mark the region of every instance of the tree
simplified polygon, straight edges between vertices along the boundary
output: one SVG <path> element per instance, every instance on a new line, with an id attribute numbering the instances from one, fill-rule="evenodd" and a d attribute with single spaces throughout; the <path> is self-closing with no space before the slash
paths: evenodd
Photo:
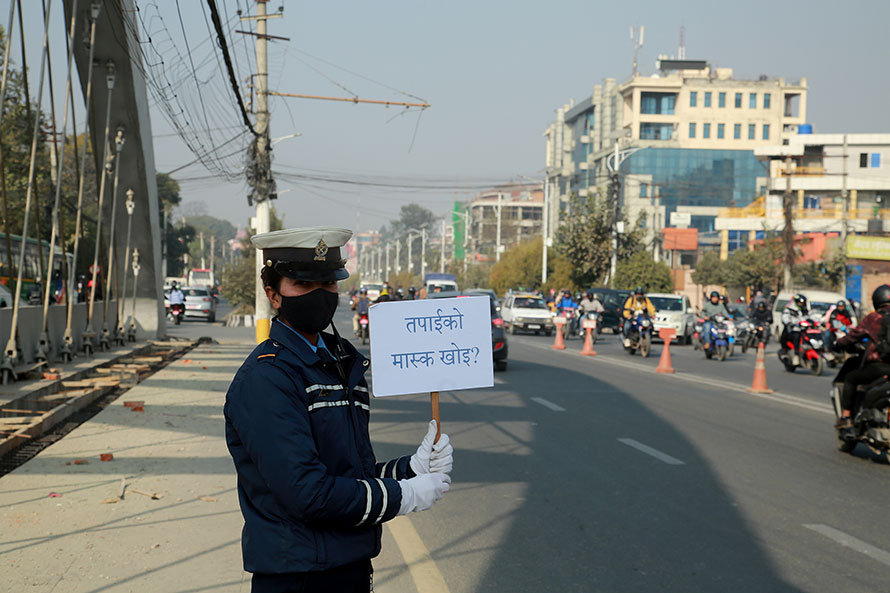
<path id="1" fill-rule="evenodd" d="M 571 282 L 579 286 L 592 286 L 602 279 L 610 269 L 612 250 L 612 212 L 607 200 L 589 192 L 587 196 L 572 196 L 570 204 L 570 215 L 563 220 L 556 237 L 558 252 L 565 256 L 571 265 Z M 630 231 L 620 234 L 618 238 L 618 260 L 625 260 L 643 248 L 642 238 L 643 234 L 641 226 L 637 224 L 632 227 Z M 625 226 L 630 227 L 625 219 Z"/>
<path id="2" fill-rule="evenodd" d="M 533 240 L 521 243 L 507 251 L 503 254 L 500 261 L 491 268 L 490 285 L 498 294 L 503 294 L 508 289 L 518 289 L 535 290 L 542 287 L 542 239 L 539 237 Z M 553 258 L 548 258 L 548 285 L 554 282 L 560 283 L 560 288 L 575 289 L 568 275 L 570 265 L 566 259 L 558 254 L 554 254 Z"/>
<path id="3" fill-rule="evenodd" d="M 839 250 L 832 255 L 822 254 L 822 260 L 817 262 L 810 262 L 796 265 L 794 271 L 794 280 L 795 286 L 818 289 L 837 291 L 842 287 L 847 271 L 845 255 Z"/>
<path id="4" fill-rule="evenodd" d="M 642 286 L 648 292 L 673 292 L 673 281 L 670 268 L 662 262 L 655 262 L 649 253 L 640 251 L 627 260 L 619 262 L 617 266 L 614 285 L 618 289 L 631 290 L 638 286 Z"/>
<path id="5" fill-rule="evenodd" d="M 233 307 L 253 312 L 255 305 L 255 288 L 256 280 L 255 259 L 242 254 L 230 264 L 226 265 L 223 269 L 221 276 L 220 291 Z"/>
<path id="6" fill-rule="evenodd" d="M 726 262 L 723 284 L 740 287 L 752 287 L 759 290 L 767 288 L 775 289 L 778 285 L 783 273 L 780 263 L 782 256 L 782 243 L 777 239 L 768 239 L 761 245 L 756 245 L 754 250 L 740 249 L 733 252 Z"/>
<path id="7" fill-rule="evenodd" d="M 410 229 L 417 229 L 429 227 L 435 219 L 435 215 L 429 210 L 415 203 L 411 203 L 400 207 L 400 216 L 398 220 L 391 221 L 389 232 L 394 236 L 398 237 L 405 233 Z"/>
<path id="8" fill-rule="evenodd" d="M 692 279 L 696 284 L 703 285 L 724 285 L 726 276 L 724 266 L 724 262 L 720 259 L 719 254 L 713 251 L 707 251 L 699 257 L 695 270 L 692 274 Z"/>

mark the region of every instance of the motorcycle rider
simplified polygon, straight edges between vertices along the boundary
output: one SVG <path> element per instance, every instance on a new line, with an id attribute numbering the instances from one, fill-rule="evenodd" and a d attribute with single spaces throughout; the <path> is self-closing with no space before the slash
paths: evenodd
<path id="1" fill-rule="evenodd" d="M 630 342 L 629 336 L 633 319 L 637 316 L 643 314 L 653 318 L 656 314 L 656 310 L 650 299 L 646 298 L 644 288 L 638 285 L 634 290 L 632 295 L 625 301 L 623 309 L 623 316 L 625 320 L 623 327 L 623 341 L 625 347 L 630 347 Z"/>
<path id="2" fill-rule="evenodd" d="M 773 316 L 772 311 L 768 308 L 765 300 L 759 300 L 755 306 L 751 316 L 752 325 L 756 327 L 761 325 L 764 329 L 763 340 L 764 344 L 768 342 L 770 334 L 770 328 L 773 321 Z"/>
<path id="3" fill-rule="evenodd" d="M 841 330 L 846 334 L 852 326 L 852 316 L 847 307 L 845 300 L 840 300 L 830 308 L 823 319 L 825 342 L 829 347 L 835 342 L 835 330 Z"/>
<path id="4" fill-rule="evenodd" d="M 353 317 L 353 327 L 355 335 L 358 336 L 360 329 L 360 320 L 363 315 L 368 315 L 370 301 L 367 295 L 367 289 L 363 287 L 360 290 L 358 298 L 355 302 L 353 308 L 355 310 L 355 314 Z"/>
<path id="5" fill-rule="evenodd" d="M 413 286 L 411 286 L 408 290 L 408 300 L 415 300 L 417 297 L 417 289 Z"/>
<path id="6" fill-rule="evenodd" d="M 578 306 L 578 305 L 572 297 L 570 290 L 564 290 L 561 297 L 557 303 L 557 312 L 561 313 L 565 316 L 567 324 L 567 331 L 570 333 L 575 330 L 575 317 L 574 313 Z"/>
<path id="7" fill-rule="evenodd" d="M 405 293 L 402 287 L 398 287 L 396 291 L 396 293 L 395 300 L 399 300 L 400 301 L 405 299 Z"/>
<path id="8" fill-rule="evenodd" d="M 872 302 L 875 310 L 864 318 L 856 327 L 851 328 L 847 335 L 840 339 L 833 345 L 833 349 L 839 352 L 865 339 L 869 342 L 864 354 L 865 364 L 860 367 L 861 359 L 856 357 L 846 360 L 834 382 L 843 382 L 843 388 L 840 398 L 842 413 L 836 425 L 838 429 L 852 428 L 852 414 L 855 404 L 856 390 L 859 385 L 866 385 L 885 375 L 890 374 L 890 360 L 882 359 L 877 346 L 885 337 L 881 335 L 883 317 L 890 314 L 890 286 L 885 284 L 878 287 L 872 295 Z M 870 407 L 873 402 L 866 400 L 862 402 L 862 409 Z"/>
<path id="9" fill-rule="evenodd" d="M 375 303 L 387 302 L 392 300 L 389 289 L 388 285 L 384 285 L 379 294 L 378 297 L 375 301 Z"/>
<path id="10" fill-rule="evenodd" d="M 583 314 L 592 313 L 603 313 L 604 308 L 597 295 L 592 291 L 588 291 L 580 302 L 579 306 Z"/>
<path id="11" fill-rule="evenodd" d="M 181 311 L 181 315 L 184 314 L 184 295 L 177 282 L 171 282 L 171 289 L 168 298 L 170 305 L 171 313 L 176 307 Z"/>
<path id="12" fill-rule="evenodd" d="M 722 301 L 720 293 L 716 291 L 711 291 L 709 298 L 703 305 L 701 309 L 701 315 L 705 320 L 703 327 L 701 339 L 702 344 L 705 349 L 710 349 L 710 343 L 711 329 L 713 325 L 713 319 L 718 315 L 722 315 L 728 318 L 732 318 L 725 304 L 725 296 Z"/>
<path id="13" fill-rule="evenodd" d="M 780 358 L 788 353 L 787 345 L 789 341 L 793 346 L 793 350 L 791 358 L 791 363 L 797 367 L 800 363 L 798 353 L 800 342 L 801 332 L 798 323 L 807 318 L 809 313 L 808 300 L 803 294 L 797 293 L 786 306 L 782 313 L 783 330 L 780 339 Z"/>

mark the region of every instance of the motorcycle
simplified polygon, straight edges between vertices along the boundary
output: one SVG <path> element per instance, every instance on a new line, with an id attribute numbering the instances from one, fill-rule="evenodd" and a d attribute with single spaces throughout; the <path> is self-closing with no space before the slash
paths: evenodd
<path id="1" fill-rule="evenodd" d="M 722 315 L 716 315 L 710 325 L 710 335 L 705 337 L 708 341 L 708 347 L 704 349 L 706 358 L 710 360 L 716 354 L 718 361 L 724 361 L 729 354 L 730 341 L 730 337 L 728 333 L 728 327 L 726 318 Z"/>
<path id="2" fill-rule="evenodd" d="M 699 316 L 697 316 L 693 326 L 693 334 L 692 338 L 693 342 L 694 350 L 698 351 L 703 349 L 703 331 L 704 327 L 705 319 Z"/>
<path id="3" fill-rule="evenodd" d="M 652 326 L 651 321 L 647 315 L 643 314 L 638 314 L 633 317 L 630 330 L 626 338 L 624 348 L 630 355 L 634 355 L 638 349 L 642 357 L 648 357 L 651 349 L 652 332 Z"/>
<path id="4" fill-rule="evenodd" d="M 742 352 L 745 353 L 749 348 L 753 348 L 762 343 L 766 345 L 769 336 L 767 325 L 758 323 L 749 327 L 746 333 L 744 341 L 742 343 Z"/>
<path id="5" fill-rule="evenodd" d="M 366 345 L 369 338 L 369 320 L 368 315 L 369 314 L 365 313 L 360 315 L 359 324 L 358 336 L 361 340 L 361 344 Z"/>
<path id="6" fill-rule="evenodd" d="M 824 345 L 824 337 L 818 323 L 810 319 L 803 319 L 797 322 L 800 329 L 800 346 L 798 353 L 798 364 L 794 363 L 792 355 L 796 350 L 794 344 L 789 340 L 784 345 L 784 350 L 780 349 L 778 355 L 786 371 L 792 373 L 799 367 L 807 367 L 813 375 L 821 376 L 826 356 Z"/>
<path id="7" fill-rule="evenodd" d="M 597 342 L 598 336 L 601 330 L 600 323 L 600 314 L 597 312 L 589 312 L 581 316 L 581 320 L 590 320 L 596 322 L 596 328 L 591 331 L 591 341 L 594 345 Z M 587 330 L 583 327 L 583 323 L 578 323 L 578 333 L 579 337 L 584 338 Z"/>
<path id="8" fill-rule="evenodd" d="M 841 452 L 850 453 L 855 449 L 857 443 L 863 443 L 878 455 L 887 454 L 890 449 L 890 379 L 885 376 L 868 385 L 863 385 L 858 387 L 855 407 L 853 411 L 852 422 L 853 426 L 849 428 L 837 429 L 838 448 Z M 843 387 L 843 383 L 834 382 L 832 388 L 830 399 L 837 418 L 841 417 L 840 395 Z M 870 399 L 876 398 L 876 405 L 868 408 L 862 408 L 862 403 L 867 394 Z"/>
<path id="9" fill-rule="evenodd" d="M 564 337 L 567 341 L 572 335 L 576 334 L 580 325 L 579 319 L 580 313 L 578 308 L 567 307 L 562 309 L 560 314 L 566 321 L 564 328 Z"/>
<path id="10" fill-rule="evenodd" d="M 170 313 L 173 319 L 175 325 L 180 325 L 185 312 L 185 308 L 184 304 L 170 304 Z"/>
<path id="11" fill-rule="evenodd" d="M 725 319 L 726 331 L 728 344 L 727 349 L 727 356 L 729 357 L 733 356 L 734 352 L 735 345 L 737 337 L 737 328 L 735 322 L 731 319 Z"/>
<path id="12" fill-rule="evenodd" d="M 832 345 L 847 334 L 849 330 L 849 326 L 844 325 L 842 322 L 835 320 L 828 323 L 829 327 L 826 331 L 826 335 L 828 339 L 827 349 L 830 351 L 826 353 L 826 359 L 829 367 L 834 368 L 845 360 L 845 356 L 841 356 L 830 352 Z"/>

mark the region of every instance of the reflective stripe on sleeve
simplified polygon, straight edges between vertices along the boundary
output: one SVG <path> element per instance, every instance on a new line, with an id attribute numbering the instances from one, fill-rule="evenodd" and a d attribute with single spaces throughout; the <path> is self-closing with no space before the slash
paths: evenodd
<path id="1" fill-rule="evenodd" d="M 383 481 L 379 478 L 375 478 L 379 484 L 383 495 L 381 511 L 375 523 L 380 523 L 384 516 L 387 508 L 388 500 L 388 492 Z"/>
<path id="2" fill-rule="evenodd" d="M 315 384 L 305 388 L 306 393 L 311 393 L 318 390 L 327 390 L 331 391 L 336 390 L 342 390 L 343 386 L 338 384 L 336 385 L 329 385 Z"/>
<path id="3" fill-rule="evenodd" d="M 393 479 L 397 479 L 397 473 L 398 459 L 391 461 L 392 465 L 392 468 L 390 477 Z"/>
<path id="4" fill-rule="evenodd" d="M 336 400 L 334 401 L 327 401 L 317 402 L 307 407 L 308 411 L 313 411 L 320 408 L 333 407 L 348 406 L 348 401 L 344 400 Z"/>
<path id="5" fill-rule="evenodd" d="M 366 490 L 366 508 L 364 514 L 362 518 L 355 526 L 359 526 L 363 524 L 367 519 L 370 513 L 372 504 L 372 494 L 370 485 L 367 481 L 363 480 L 357 480 L 362 484 L 363 484 Z"/>
<path id="6" fill-rule="evenodd" d="M 359 386 L 355 386 L 354 388 L 354 392 L 355 391 L 366 393 L 369 393 L 369 391 L 367 387 Z"/>

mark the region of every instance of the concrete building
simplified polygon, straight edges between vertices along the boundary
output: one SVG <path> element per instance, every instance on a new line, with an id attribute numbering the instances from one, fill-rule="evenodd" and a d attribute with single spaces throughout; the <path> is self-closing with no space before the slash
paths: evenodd
<path id="1" fill-rule="evenodd" d="M 794 197 L 794 228 L 797 233 L 877 233 L 890 231 L 890 212 L 887 202 L 890 197 L 890 183 L 885 156 L 890 156 L 890 134 L 818 134 L 802 133 L 790 137 L 782 144 L 755 148 L 755 155 L 768 166 L 769 176 L 764 193 L 745 208 L 721 208 L 714 227 L 722 234 L 723 252 L 731 251 L 747 240 L 761 238 L 765 232 L 781 231 L 784 227 L 783 196 L 789 188 Z"/>
<path id="2" fill-rule="evenodd" d="M 544 196 L 542 184 L 532 185 L 513 184 L 497 187 L 477 194 L 466 207 L 469 223 L 467 241 L 470 258 L 475 261 L 491 261 L 497 259 L 498 237 L 500 237 L 501 253 L 523 242 L 542 235 L 543 206 Z"/>
<path id="3" fill-rule="evenodd" d="M 556 110 L 556 119 L 546 130 L 547 147 L 546 168 L 551 207 L 550 234 L 554 233 L 560 215 L 568 210 L 571 195 L 604 190 L 608 180 L 608 164 L 617 149 L 627 157 L 620 164 L 622 187 L 622 208 L 631 222 L 645 215 L 650 241 L 659 238 L 673 211 L 688 215 L 689 224 L 706 236 L 714 231 L 714 221 L 721 207 L 749 205 L 766 185 L 767 168 L 754 154 L 755 148 L 787 142 L 806 120 L 807 82 L 762 76 L 755 80 L 735 79 L 730 68 L 712 68 L 706 61 L 660 59 L 658 72 L 650 76 L 636 75 L 621 85 L 609 78 L 594 87 L 591 96 L 576 104 L 572 103 Z"/>

